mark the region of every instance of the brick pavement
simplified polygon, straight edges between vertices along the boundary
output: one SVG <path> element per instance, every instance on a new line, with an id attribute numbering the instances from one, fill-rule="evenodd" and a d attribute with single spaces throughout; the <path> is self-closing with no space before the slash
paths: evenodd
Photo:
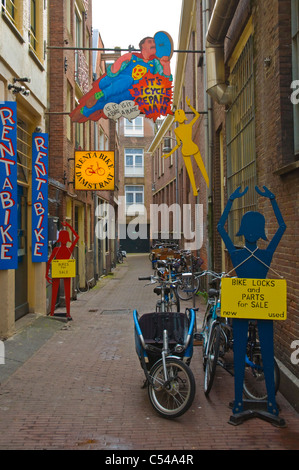
<path id="1" fill-rule="evenodd" d="M 38 337 L 38 327 L 34 333 L 31 325 L 23 327 L 6 345 L 12 361 L 14 349 L 19 365 L 6 374 L 2 371 L 5 365 L 0 365 L 0 449 L 96 450 L 122 451 L 152 450 L 219 450 L 223 449 L 256 450 L 290 450 L 299 449 L 299 424 L 298 415 L 279 392 L 277 401 L 281 409 L 280 414 L 286 421 L 287 428 L 278 428 L 256 417 L 236 427 L 227 423 L 231 414 L 228 404 L 233 398 L 233 378 L 222 369 L 218 370 L 209 400 L 204 396 L 200 346 L 195 347 L 191 365 L 196 379 L 197 390 L 193 404 L 186 414 L 176 420 L 171 421 L 163 419 L 156 414 L 149 401 L 146 390 L 141 388 L 144 376 L 135 352 L 132 312 L 135 307 L 141 313 L 152 311 L 156 299 L 150 286 L 144 287 L 145 282 L 137 280 L 138 275 L 152 274 L 150 264 L 146 255 L 129 255 L 124 265 L 118 265 L 113 276 L 100 281 L 92 291 L 81 295 L 71 305 L 72 322 L 65 323 L 57 320 L 43 317 L 44 323 L 54 322 L 50 332 L 44 336 L 43 345 Z M 31 346 L 31 352 L 21 360 L 23 350 L 28 349 L 28 339 Z"/>

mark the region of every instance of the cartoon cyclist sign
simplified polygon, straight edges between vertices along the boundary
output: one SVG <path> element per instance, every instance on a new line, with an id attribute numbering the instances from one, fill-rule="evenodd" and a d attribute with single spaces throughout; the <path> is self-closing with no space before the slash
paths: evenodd
<path id="1" fill-rule="evenodd" d="M 73 122 L 85 122 L 89 120 L 97 121 L 101 118 L 117 120 L 121 115 L 130 120 L 134 119 L 141 113 L 155 121 L 159 117 L 171 114 L 172 94 L 172 82 L 173 78 L 171 74 L 170 62 L 173 52 L 173 42 L 171 37 L 168 33 L 161 31 L 150 37 L 145 37 L 139 42 L 140 52 L 128 52 L 117 59 L 113 64 L 109 65 L 105 74 L 95 81 L 91 90 L 81 98 L 78 106 L 69 114 Z"/>

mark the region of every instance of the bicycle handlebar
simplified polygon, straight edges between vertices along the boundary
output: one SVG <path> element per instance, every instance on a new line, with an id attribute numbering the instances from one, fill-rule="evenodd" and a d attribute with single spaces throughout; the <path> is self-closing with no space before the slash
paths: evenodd
<path id="1" fill-rule="evenodd" d="M 153 283 L 158 282 L 162 284 L 174 284 L 178 282 L 177 280 L 169 280 L 163 279 L 158 276 L 153 276 L 154 275 L 150 276 L 140 276 L 139 275 L 138 280 L 148 280 L 152 282 Z"/>

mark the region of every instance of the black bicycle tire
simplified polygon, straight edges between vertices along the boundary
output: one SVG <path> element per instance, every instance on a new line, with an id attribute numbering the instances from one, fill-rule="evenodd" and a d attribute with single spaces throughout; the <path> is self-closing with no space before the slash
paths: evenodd
<path id="1" fill-rule="evenodd" d="M 214 324 L 212 327 L 209 340 L 209 347 L 207 353 L 204 374 L 204 392 L 206 396 L 208 396 L 212 388 L 216 371 L 217 364 L 219 355 L 220 341 L 220 337 L 221 333 L 219 324 Z M 211 349 L 214 345 L 213 363 L 211 369 L 210 366 Z M 213 342 L 213 337 L 215 334 L 215 342 Z"/>
<path id="2" fill-rule="evenodd" d="M 243 391 L 246 398 L 252 400 L 259 401 L 263 401 L 267 399 L 267 393 L 265 388 L 265 394 L 259 395 L 252 392 L 254 391 L 250 391 L 248 386 L 247 383 L 246 367 L 245 369 L 245 373 L 243 385 Z M 280 372 L 279 367 L 276 360 L 274 358 L 274 378 L 275 390 L 275 394 L 278 392 L 280 384 Z M 258 353 L 260 356 L 261 354 L 259 346 L 258 348 L 257 346 L 256 351 L 253 352 L 253 356 Z M 250 369 L 250 366 L 245 366 L 249 369 Z"/>
<path id="3" fill-rule="evenodd" d="M 176 307 L 176 312 L 180 312 L 180 301 L 177 290 L 176 288 L 172 288 L 173 293 L 175 298 L 175 301 L 172 301 L 172 305 L 175 305 Z M 172 312 L 172 309 L 171 310 Z"/>
<path id="4" fill-rule="evenodd" d="M 181 300 L 186 301 L 192 299 L 193 295 L 199 290 L 199 278 L 194 278 L 193 283 L 193 287 L 189 294 L 182 294 L 182 292 L 187 292 L 182 288 L 181 290 L 180 285 L 183 285 L 179 283 L 178 282 L 177 288 L 178 296 Z M 184 282 L 183 280 L 182 282 Z"/>
<path id="5" fill-rule="evenodd" d="M 157 398 L 154 384 L 154 380 L 148 383 L 148 393 L 150 401 L 153 407 L 157 413 L 165 418 L 169 419 L 173 419 L 178 417 L 184 414 L 189 409 L 193 402 L 195 395 L 196 389 L 196 385 L 194 376 L 192 371 L 189 366 L 182 361 L 176 358 L 172 357 L 166 357 L 166 366 L 170 366 L 173 365 L 182 369 L 185 373 L 188 380 L 189 386 L 189 391 L 186 399 L 181 406 L 174 410 L 167 409 L 161 404 Z M 152 380 L 159 371 L 159 369 L 163 368 L 163 364 L 162 359 L 153 365 L 150 371 L 150 376 Z"/>

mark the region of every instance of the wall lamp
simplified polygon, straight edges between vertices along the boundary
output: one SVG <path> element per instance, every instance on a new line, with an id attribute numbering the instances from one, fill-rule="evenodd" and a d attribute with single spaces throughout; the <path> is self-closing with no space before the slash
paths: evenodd
<path id="1" fill-rule="evenodd" d="M 21 94 L 25 96 L 29 96 L 30 92 L 30 91 L 25 88 L 24 86 L 20 86 L 9 84 L 8 86 L 8 90 L 11 90 L 13 94 L 21 93 Z"/>
<path id="2" fill-rule="evenodd" d="M 163 152 L 170 152 L 172 150 L 171 141 L 171 140 L 176 141 L 176 139 L 172 137 L 168 136 L 167 137 L 163 137 Z"/>
<path id="3" fill-rule="evenodd" d="M 19 82 L 25 82 L 30 83 L 31 81 L 31 79 L 26 77 L 22 77 L 24 78 L 13 78 L 13 81 L 14 83 Z"/>

